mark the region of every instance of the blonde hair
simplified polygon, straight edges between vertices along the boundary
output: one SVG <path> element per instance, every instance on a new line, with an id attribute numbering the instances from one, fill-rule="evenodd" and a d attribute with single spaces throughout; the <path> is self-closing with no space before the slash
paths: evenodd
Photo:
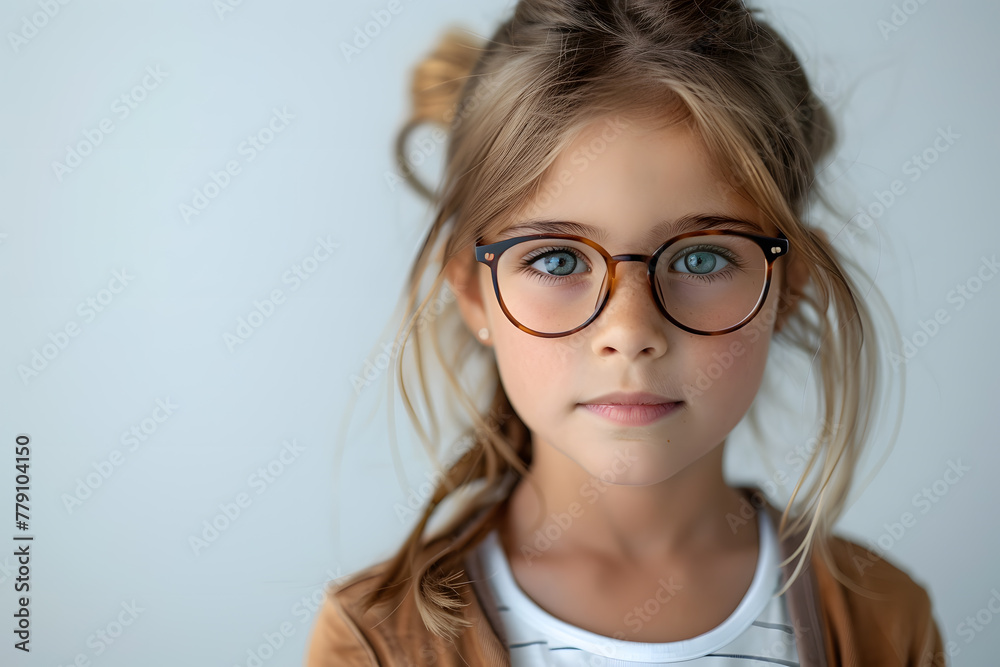
<path id="1" fill-rule="evenodd" d="M 508 473 L 525 475 L 531 462 L 530 432 L 511 407 L 498 376 L 491 350 L 480 345 L 457 315 L 441 270 L 451 260 L 474 262 L 471 253 L 463 254 L 479 237 L 497 233 L 512 214 L 529 206 L 556 157 L 590 121 L 615 113 L 651 119 L 683 119 L 697 130 L 717 165 L 788 236 L 791 257 L 798 255 L 808 270 L 809 282 L 799 294 L 782 284 L 776 340 L 819 360 L 817 386 L 821 425 L 815 447 L 783 513 L 779 533 L 781 539 L 807 525 L 792 583 L 816 544 L 823 559 L 837 573 L 826 542 L 845 502 L 884 396 L 874 321 L 866 300 L 881 297 L 874 285 L 863 295 L 845 268 L 865 274 L 802 220 L 809 206 L 817 200 L 830 206 L 814 183 L 822 160 L 830 154 L 837 134 L 828 110 L 813 92 L 794 52 L 776 32 L 738 0 L 581 3 L 570 0 L 523 0 L 485 43 L 453 28 L 444 34 L 435 51 L 416 68 L 413 78 L 414 113 L 399 135 L 395 148 L 404 179 L 433 203 L 434 218 L 410 271 L 392 366 L 406 410 L 432 457 L 439 439 L 438 420 L 428 386 L 425 353 L 428 338 L 449 389 L 468 417 L 465 451 L 445 469 L 415 527 L 387 564 L 365 608 L 390 598 L 402 584 L 414 584 L 417 607 L 427 629 L 439 637 L 454 638 L 470 623 L 461 617 L 455 566 L 482 533 L 452 542 L 428 560 L 419 559 L 430 517 L 446 498 L 479 487 L 472 499 L 460 507 L 445 531 L 452 529 L 502 493 Z M 448 129 L 444 179 L 437 190 L 424 184 L 404 159 L 409 132 L 425 122 Z M 477 361 L 483 366 L 489 415 L 462 384 L 459 372 Z M 427 408 L 431 434 L 424 430 L 411 396 L 413 374 Z M 415 369 L 404 370 L 404 350 L 412 336 Z M 424 280 L 433 268 L 434 280 L 422 298 Z M 751 414 L 751 424 L 759 435 L 761 426 Z"/>

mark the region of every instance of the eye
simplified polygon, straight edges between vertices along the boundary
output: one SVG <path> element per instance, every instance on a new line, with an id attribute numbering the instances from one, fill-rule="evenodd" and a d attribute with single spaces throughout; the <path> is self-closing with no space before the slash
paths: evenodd
<path id="1" fill-rule="evenodd" d="M 711 251 L 706 249 L 696 248 L 677 259 L 671 267 L 681 273 L 691 273 L 697 275 L 705 275 L 717 270 L 723 270 L 729 263 L 723 255 L 724 249 L 715 249 Z"/>
<path id="2" fill-rule="evenodd" d="M 541 273 L 552 276 L 565 276 L 577 273 L 583 273 L 589 270 L 586 260 L 581 254 L 571 248 L 546 248 L 534 252 L 524 258 L 524 264 Z"/>

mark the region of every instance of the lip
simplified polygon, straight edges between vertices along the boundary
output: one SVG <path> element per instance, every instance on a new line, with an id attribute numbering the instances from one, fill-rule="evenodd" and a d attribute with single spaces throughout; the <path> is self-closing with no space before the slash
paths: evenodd
<path id="1" fill-rule="evenodd" d="M 657 394 L 646 392 L 612 392 L 581 403 L 587 405 L 593 405 L 597 404 L 604 405 L 652 405 L 672 403 L 678 403 L 682 401 Z"/>
<path id="2" fill-rule="evenodd" d="M 681 408 L 683 401 L 671 399 L 661 395 L 645 392 L 613 392 L 580 404 L 584 408 L 593 414 L 622 425 L 637 426 L 649 425 Z"/>
<path id="3" fill-rule="evenodd" d="M 585 409 L 593 414 L 622 425 L 633 426 L 642 426 L 649 425 L 675 412 L 681 408 L 682 402 L 675 402 L 671 403 L 647 404 L 581 404 Z"/>

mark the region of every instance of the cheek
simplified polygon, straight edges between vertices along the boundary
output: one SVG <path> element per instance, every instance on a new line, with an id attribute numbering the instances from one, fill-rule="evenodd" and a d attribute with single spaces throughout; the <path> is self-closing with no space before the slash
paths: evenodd
<path id="1" fill-rule="evenodd" d="M 701 403 L 713 408 L 742 413 L 749 408 L 761 385 L 768 357 L 773 326 L 773 306 L 768 305 L 747 325 L 738 331 L 722 336 L 707 338 L 697 354 L 688 375 L 686 393 L 693 404 Z"/>
<path id="2" fill-rule="evenodd" d="M 533 414 L 536 418 L 546 416 L 547 407 L 555 408 L 561 396 L 570 402 L 573 398 L 573 384 L 570 377 L 572 350 L 568 349 L 563 339 L 546 339 L 523 332 L 507 319 L 495 301 L 490 310 L 492 344 L 501 383 L 513 407 L 524 420 L 531 423 Z"/>
<path id="3" fill-rule="evenodd" d="M 531 430 L 537 432 L 546 424 L 556 423 L 562 413 L 562 406 L 572 400 L 572 384 L 568 377 L 564 377 L 567 367 L 552 363 L 551 357 L 540 352 L 536 343 L 526 343 L 516 338 L 530 335 L 519 331 L 508 340 L 497 341 L 495 353 L 500 382 L 514 411 Z"/>

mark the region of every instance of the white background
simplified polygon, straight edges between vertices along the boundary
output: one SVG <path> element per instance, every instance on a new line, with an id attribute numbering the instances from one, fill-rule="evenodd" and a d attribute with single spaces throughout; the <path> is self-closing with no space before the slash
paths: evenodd
<path id="1" fill-rule="evenodd" d="M 334 441 L 354 391 L 350 381 L 376 354 L 413 255 L 430 219 L 425 203 L 404 187 L 387 187 L 395 132 L 408 116 L 409 71 L 451 22 L 486 36 L 511 3 L 402 0 L 402 11 L 349 63 L 340 48 L 387 3 L 247 0 L 221 16 L 210 0 L 159 2 L 70 2 L 16 48 L 9 39 L 40 11 L 37 1 L 13 0 L 0 11 L 0 203 L 0 351 L 0 494 L 11 518 L 0 539 L 13 546 L 13 441 L 18 433 L 31 434 L 32 637 L 30 657 L 14 650 L 7 630 L 0 647 L 3 664 L 68 665 L 81 653 L 95 665 L 243 665 L 284 622 L 291 631 L 265 665 L 300 665 L 314 615 L 303 603 L 327 581 L 387 556 L 410 528 L 393 510 L 407 495 L 394 470 L 384 415 L 353 424 L 341 466 L 335 470 Z M 955 665 L 982 665 L 1000 648 L 1000 620 L 983 611 L 1000 585 L 996 524 L 1000 378 L 996 350 L 1000 280 L 988 281 L 960 310 L 947 296 L 1000 249 L 996 209 L 998 5 L 975 0 L 909 2 L 912 16 L 886 35 L 878 26 L 893 16 L 891 1 L 786 2 L 765 4 L 838 117 L 844 136 L 832 168 L 841 205 L 852 211 L 868 207 L 899 178 L 907 188 L 856 241 L 838 236 L 837 248 L 854 253 L 886 294 L 905 337 L 943 308 L 950 318 L 907 362 L 906 408 L 898 443 L 885 465 L 837 526 L 840 533 L 867 544 L 882 539 L 889 558 L 930 590 L 940 629 L 957 650 Z M 741 425 L 731 439 L 727 469 L 734 480 L 762 484 L 767 478 Z M 287 297 L 246 341 L 230 350 L 223 338 L 276 288 Z M 179 211 L 232 159 L 242 168 L 199 214 L 186 222 Z M 61 180 L 52 167 L 107 118 L 115 130 Z M 189 541 L 243 492 L 252 501 L 226 529 L 196 552 Z M 418 486 L 428 465 L 397 406 L 400 444 L 410 485 Z M 914 182 L 905 165 L 947 127 L 960 137 Z M 971 469 L 924 513 L 912 499 L 958 461 Z M 340 245 L 296 290 L 282 278 L 313 251 L 319 237 Z M 251 162 L 240 144 L 267 126 L 276 107 L 294 117 Z M 0 547 L 0 611 L 9 627 L 14 606 L 12 546 Z M 133 450 L 121 434 L 153 416 L 159 398 L 179 407 Z M 812 424 L 794 416 L 783 420 L 774 460 L 807 440 Z M 72 322 L 80 328 L 35 376 L 19 370 Z M 65 500 L 118 450 L 120 464 L 88 497 L 69 507 Z M 134 276 L 92 320 L 78 304 L 103 297 L 115 270 Z M 165 75 L 124 118 L 118 101 L 158 67 Z M 132 603 L 142 610 L 112 645 L 96 639 Z M 917 519 L 897 540 L 886 529 L 909 510 Z M 371 384 L 358 405 L 379 408 L 383 385 Z M 807 378 L 789 375 L 783 387 L 799 401 Z M 281 465 L 272 463 L 292 439 L 301 451 Z M 267 483 L 251 476 L 270 463 L 281 472 Z M 994 621 L 970 634 L 967 616 Z"/>

